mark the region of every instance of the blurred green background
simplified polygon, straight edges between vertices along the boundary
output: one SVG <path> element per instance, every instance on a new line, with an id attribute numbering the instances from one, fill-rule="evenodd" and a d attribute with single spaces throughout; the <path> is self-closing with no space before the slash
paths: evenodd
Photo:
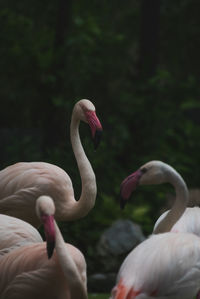
<path id="1" fill-rule="evenodd" d="M 109 294 L 90 294 L 89 297 L 89 299 L 108 299 L 109 298 Z"/>
<path id="2" fill-rule="evenodd" d="M 200 163 L 200 66 L 199 62 L 200 34 L 199 2 L 192 0 L 163 1 L 155 0 L 110 1 L 34 0 L 0 0 L 0 37 L 1 41 L 0 54 L 0 99 L 1 104 L 0 115 L 0 169 L 19 161 L 47 161 L 65 169 L 72 179 L 76 197 L 79 198 L 81 186 L 80 178 L 71 147 L 69 136 L 69 126 L 73 106 L 80 98 L 87 98 L 93 101 L 104 129 L 102 142 L 98 150 L 94 152 L 87 126 L 81 123 L 80 131 L 82 142 L 96 175 L 98 188 L 98 193 L 95 207 L 86 217 L 75 222 L 59 224 L 66 240 L 79 247 L 85 255 L 87 261 L 89 274 L 99 270 L 101 266 L 96 256 L 96 243 L 103 230 L 107 228 L 115 219 L 128 218 L 140 224 L 147 236 L 152 230 L 152 226 L 159 214 L 160 209 L 165 203 L 165 193 L 174 191 L 170 185 L 139 188 L 124 211 L 120 211 L 118 200 L 119 187 L 123 178 L 151 159 L 161 160 L 173 166 L 183 177 L 190 188 L 198 188 L 200 183 L 199 167 Z"/>

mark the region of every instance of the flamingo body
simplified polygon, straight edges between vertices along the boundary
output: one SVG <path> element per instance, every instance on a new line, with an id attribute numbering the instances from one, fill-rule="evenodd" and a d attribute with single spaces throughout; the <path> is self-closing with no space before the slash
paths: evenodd
<path id="1" fill-rule="evenodd" d="M 71 180 L 67 173 L 64 170 L 57 166 L 49 163 L 41 162 L 22 162 L 9 166 L 0 172 L 0 212 L 23 220 L 30 223 L 34 226 L 40 226 L 40 221 L 35 212 L 35 202 L 38 197 L 44 194 L 49 196 L 51 195 L 56 203 L 56 213 L 55 217 L 59 220 L 70 219 L 70 204 L 74 199 L 74 193 Z"/>
<path id="2" fill-rule="evenodd" d="M 63 272 L 56 253 L 52 257 L 49 261 L 47 257 L 46 252 L 46 243 L 38 243 L 24 246 L 12 251 L 4 256 L 0 259 L 0 269 L 1 273 L 0 290 L 1 299 L 33 299 L 37 298 L 60 299 L 71 299 L 70 288 L 63 273 Z M 66 244 L 66 249 L 73 260 L 81 276 L 84 287 L 86 290 L 86 265 L 85 260 L 81 252 L 76 248 L 70 244 Z"/>
<path id="3" fill-rule="evenodd" d="M 25 245 L 34 243 L 43 242 L 43 241 L 38 231 L 32 226 L 26 222 L 23 221 L 17 218 L 12 217 L 5 215 L 0 214 L 0 256 L 4 255 L 4 254 L 9 252 L 14 249 Z"/>
<path id="4" fill-rule="evenodd" d="M 181 232 L 192 233 L 200 237 L 200 208 L 198 207 L 187 207 L 184 213 L 179 220 L 175 223 L 171 229 L 172 232 Z M 165 218 L 169 211 L 166 211 L 158 218 L 154 226 L 154 230 L 156 230 L 157 227 L 162 220 L 163 219 Z"/>
<path id="5" fill-rule="evenodd" d="M 191 299 L 196 295 L 199 289 L 200 281 L 200 241 L 198 237 L 192 234 L 183 233 L 177 234 L 172 232 L 155 235 L 153 235 L 138 246 L 127 256 L 119 271 L 117 279 L 117 283 L 112 292 L 111 299 L 164 299 L 168 298 L 173 299 Z"/>

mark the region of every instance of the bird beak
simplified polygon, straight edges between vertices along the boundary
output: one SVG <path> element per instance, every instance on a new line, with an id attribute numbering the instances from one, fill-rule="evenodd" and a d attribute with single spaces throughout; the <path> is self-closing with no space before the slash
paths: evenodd
<path id="1" fill-rule="evenodd" d="M 94 149 L 96 150 L 100 142 L 102 134 L 102 126 L 97 116 L 96 115 L 95 111 L 90 110 L 86 110 L 88 111 L 85 111 L 86 118 L 91 130 L 93 142 L 94 144 Z"/>
<path id="2" fill-rule="evenodd" d="M 135 191 L 139 183 L 139 181 L 142 175 L 143 174 L 141 170 L 139 169 L 124 179 L 121 184 L 120 189 L 120 205 L 121 209 L 125 209 L 124 208 L 130 197 L 133 191 Z"/>
<path id="3" fill-rule="evenodd" d="M 123 198 L 121 194 L 121 191 L 120 194 L 119 201 L 121 210 L 123 210 L 126 205 L 126 204 L 128 201 L 128 199 Z"/>
<path id="4" fill-rule="evenodd" d="M 52 257 L 55 246 L 55 241 L 47 241 L 46 245 L 47 243 L 46 249 L 47 247 L 47 254 L 49 260 L 51 257 Z"/>
<path id="5" fill-rule="evenodd" d="M 55 231 L 54 220 L 54 216 L 52 215 L 43 215 L 42 217 L 42 221 L 44 225 L 44 230 L 46 238 L 47 248 L 47 253 L 49 260 L 52 257 L 55 246 Z"/>
<path id="6" fill-rule="evenodd" d="M 102 134 L 102 130 L 97 129 L 96 131 L 93 139 L 94 147 L 95 151 L 97 149 L 101 140 Z"/>

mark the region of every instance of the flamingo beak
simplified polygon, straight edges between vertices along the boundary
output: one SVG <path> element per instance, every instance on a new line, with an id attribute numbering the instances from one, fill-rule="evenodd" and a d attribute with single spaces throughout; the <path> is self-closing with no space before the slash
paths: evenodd
<path id="1" fill-rule="evenodd" d="M 86 118 L 91 130 L 93 142 L 94 144 L 94 149 L 96 150 L 100 142 L 102 134 L 102 126 L 97 116 L 96 115 L 95 111 L 90 110 L 86 110 L 88 111 L 85 111 Z"/>
<path id="2" fill-rule="evenodd" d="M 139 169 L 124 179 L 121 184 L 120 189 L 120 205 L 121 209 L 125 209 L 124 208 L 130 197 L 133 191 L 135 191 L 139 183 L 139 181 L 142 175 L 143 174 L 141 170 Z"/>
<path id="3" fill-rule="evenodd" d="M 47 248 L 46 246 L 47 250 L 47 254 L 49 260 L 51 257 L 52 257 L 55 246 L 55 241 L 51 241 L 53 242 L 47 242 Z"/>
<path id="4" fill-rule="evenodd" d="M 95 133 L 94 140 L 93 138 L 94 147 L 95 151 L 97 149 L 101 140 L 102 134 L 102 130 L 97 129 Z"/>
<path id="5" fill-rule="evenodd" d="M 46 238 L 46 243 L 47 253 L 49 260 L 52 257 L 55 246 L 55 233 L 54 220 L 54 216 L 52 215 L 42 215 L 42 221 L 44 225 L 44 229 Z"/>
<path id="6" fill-rule="evenodd" d="M 124 199 L 121 194 L 121 191 L 120 194 L 119 201 L 121 210 L 123 210 L 126 205 L 126 204 L 128 200 Z"/>

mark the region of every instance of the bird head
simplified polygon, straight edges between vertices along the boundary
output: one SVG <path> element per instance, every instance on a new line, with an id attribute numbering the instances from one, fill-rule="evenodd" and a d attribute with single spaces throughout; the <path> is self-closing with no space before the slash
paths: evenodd
<path id="1" fill-rule="evenodd" d="M 160 184 L 165 182 L 166 180 L 166 173 L 168 173 L 163 170 L 166 170 L 166 164 L 160 161 L 150 161 L 131 174 L 122 181 L 120 188 L 120 205 L 122 210 L 131 196 L 133 191 L 136 190 L 137 186 L 139 185 Z"/>
<path id="2" fill-rule="evenodd" d="M 41 196 L 37 199 L 36 204 L 36 212 L 39 218 L 44 226 L 44 230 L 46 239 L 47 247 L 47 253 L 49 260 L 53 254 L 53 253 L 55 246 L 55 231 L 54 220 L 55 208 L 53 200 L 48 196 Z"/>
<path id="3" fill-rule="evenodd" d="M 95 150 L 98 146 L 99 145 L 102 133 L 102 126 L 96 114 L 94 104 L 93 106 L 92 102 L 86 99 L 82 99 L 84 100 L 81 100 L 75 105 L 79 115 L 79 119 L 87 123 L 88 123 L 89 126 L 91 130 L 91 133 L 94 144 L 94 146 Z"/>

